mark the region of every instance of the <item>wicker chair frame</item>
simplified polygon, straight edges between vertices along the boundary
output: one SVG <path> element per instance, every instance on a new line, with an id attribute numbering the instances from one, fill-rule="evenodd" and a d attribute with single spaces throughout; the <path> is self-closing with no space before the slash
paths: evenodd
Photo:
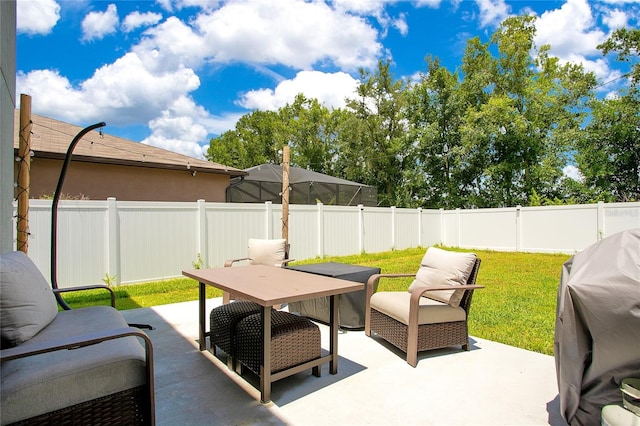
<path id="1" fill-rule="evenodd" d="M 72 350 L 88 346 L 92 346 L 101 342 L 133 336 L 142 340 L 145 347 L 146 379 L 146 385 L 124 390 L 113 394 L 104 396 L 13 423 L 12 425 L 69 425 L 74 424 L 127 425 L 155 425 L 155 396 L 153 346 L 149 337 L 138 328 L 132 326 L 108 331 L 91 333 L 62 339 L 37 347 L 31 346 L 28 350 L 20 346 L 0 350 L 0 364 L 16 359 L 62 350 Z M 99 285 L 54 289 L 54 293 L 59 293 L 97 289 L 103 289 L 111 293 L 111 306 L 115 308 L 115 296 L 113 290 L 105 286 Z"/>
<path id="2" fill-rule="evenodd" d="M 441 287 L 425 287 L 414 290 L 411 295 L 409 310 L 409 324 L 405 324 L 371 307 L 370 300 L 380 278 L 386 278 L 414 277 L 416 274 L 375 274 L 370 277 L 367 284 L 367 289 L 365 319 L 365 335 L 370 336 L 374 333 L 406 353 L 408 363 L 414 367 L 417 366 L 417 352 L 453 346 L 461 345 L 464 350 L 469 350 L 469 339 L 467 322 L 474 290 L 484 288 L 475 284 L 481 260 L 477 258 L 475 264 L 465 285 L 455 288 L 466 289 L 459 306 L 466 312 L 465 320 L 461 321 L 427 324 L 418 324 L 418 314 L 420 297 L 427 291 L 440 290 L 451 290 L 451 286 Z"/>

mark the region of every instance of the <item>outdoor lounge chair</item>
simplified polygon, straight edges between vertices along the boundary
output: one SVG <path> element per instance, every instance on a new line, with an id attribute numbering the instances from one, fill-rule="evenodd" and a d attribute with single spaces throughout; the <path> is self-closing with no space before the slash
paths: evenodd
<path id="1" fill-rule="evenodd" d="M 247 261 L 251 264 L 267 265 L 277 267 L 283 267 L 293 259 L 289 259 L 289 245 L 285 239 L 259 239 L 251 238 L 248 242 L 248 246 L 247 257 L 227 260 L 223 266 L 230 267 L 236 262 Z M 223 304 L 230 302 L 231 296 L 228 292 L 223 292 Z"/>
<path id="2" fill-rule="evenodd" d="M 96 285 L 52 290 L 34 263 L 23 252 L 12 252 L 0 255 L 0 334 L 2 338 L 0 353 L 0 424 L 142 424 L 153 425 L 155 421 L 153 351 L 151 340 L 142 330 L 128 326 L 121 313 L 114 308 L 115 300 L 113 291 L 106 286 Z M 94 306 L 71 310 L 58 311 L 54 293 L 93 289 L 103 288 L 111 293 L 111 306 Z"/>
<path id="3" fill-rule="evenodd" d="M 432 247 L 427 250 L 422 260 L 419 271 L 415 274 L 375 274 L 370 277 L 367 284 L 365 327 L 365 335 L 370 336 L 375 333 L 407 354 L 407 363 L 416 368 L 418 352 L 456 345 L 461 345 L 464 350 L 469 350 L 469 342 L 467 320 L 474 288 L 484 288 L 475 284 L 480 262 L 475 254 L 452 252 Z M 390 292 L 373 292 L 380 277 L 393 278 L 415 276 L 407 292 L 400 291 Z"/>

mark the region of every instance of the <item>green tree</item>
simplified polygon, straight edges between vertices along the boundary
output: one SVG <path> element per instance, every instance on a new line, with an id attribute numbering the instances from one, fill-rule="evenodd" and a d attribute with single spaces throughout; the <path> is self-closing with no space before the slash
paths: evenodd
<path id="1" fill-rule="evenodd" d="M 280 150 L 287 140 L 283 134 L 282 123 L 277 113 L 272 111 L 255 111 L 241 117 L 236 124 L 235 129 L 226 132 L 210 141 L 210 146 L 205 157 L 211 161 L 242 169 L 265 163 L 280 164 L 281 160 Z"/>
<path id="2" fill-rule="evenodd" d="M 592 117 L 578 141 L 576 159 L 584 180 L 573 184 L 579 197 L 583 199 L 626 202 L 640 200 L 640 64 L 638 60 L 640 52 L 640 30 L 623 28 L 615 31 L 609 39 L 599 46 L 604 55 L 616 52 L 618 61 L 635 62 L 629 73 L 628 86 L 623 88 L 617 96 L 601 100 L 593 100 L 591 104 Z"/>
<path id="3" fill-rule="evenodd" d="M 604 56 L 611 52 L 617 52 L 617 60 L 624 62 L 634 62 L 631 69 L 630 76 L 631 83 L 636 89 L 640 83 L 640 62 L 637 61 L 640 54 L 640 29 L 633 29 L 621 28 L 614 31 L 611 37 L 601 44 L 596 47 L 602 51 Z"/>
<path id="4" fill-rule="evenodd" d="M 406 150 L 405 126 L 403 122 L 404 111 L 405 81 L 394 79 L 390 71 L 390 61 L 379 61 L 375 74 L 365 70 L 360 70 L 360 81 L 357 91 L 357 98 L 347 100 L 347 110 L 352 113 L 344 123 L 343 129 L 348 135 L 340 140 L 344 145 L 340 147 L 341 154 L 350 156 L 343 159 L 352 165 L 346 169 L 344 178 L 375 186 L 378 190 L 378 203 L 383 206 L 404 205 L 407 200 L 402 198 L 403 173 Z"/>
<path id="5" fill-rule="evenodd" d="M 533 194 L 549 199 L 562 198 L 563 169 L 567 162 L 567 154 L 572 148 L 572 141 L 584 120 L 588 101 L 595 86 L 595 76 L 585 72 L 580 65 L 570 64 L 560 65 L 558 59 L 548 55 L 549 45 L 536 49 L 533 41 L 535 34 L 535 16 L 521 16 L 506 19 L 492 36 L 489 44 L 485 45 L 473 40 L 464 59 L 465 79 L 470 78 L 463 86 L 469 106 L 461 131 L 463 159 L 473 173 L 467 177 L 466 185 L 474 184 L 469 199 L 473 205 L 480 207 L 494 207 L 520 204 L 528 205 Z M 496 56 L 490 56 L 490 51 L 497 51 Z"/>
<path id="6" fill-rule="evenodd" d="M 333 135 L 330 120 L 330 113 L 328 109 L 319 103 L 318 99 L 309 99 L 299 93 L 292 104 L 288 104 L 277 112 L 280 118 L 284 135 L 291 148 L 291 165 L 323 173 L 328 173 L 331 148 L 330 146 Z"/>
<path id="7" fill-rule="evenodd" d="M 595 195 L 599 199 L 605 201 L 627 202 L 640 200 L 640 97 L 629 94 L 618 98 L 592 102 L 592 119 L 586 128 L 584 137 L 580 140 L 576 157 L 579 169 L 584 177 L 583 183 L 587 193 Z"/>
<path id="8" fill-rule="evenodd" d="M 403 187 L 410 192 L 409 205 L 433 208 L 453 208 L 463 206 L 464 195 L 461 191 L 461 167 L 458 154 L 460 150 L 460 125 L 466 108 L 461 93 L 458 75 L 450 72 L 442 66 L 437 58 L 427 57 L 427 72 L 422 74 L 419 81 L 407 89 L 407 106 L 406 113 L 409 126 L 407 147 L 410 147 L 405 174 L 407 184 Z"/>

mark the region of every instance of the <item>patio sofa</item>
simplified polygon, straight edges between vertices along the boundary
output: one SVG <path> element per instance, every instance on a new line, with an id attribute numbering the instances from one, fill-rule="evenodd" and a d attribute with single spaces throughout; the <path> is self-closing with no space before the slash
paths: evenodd
<path id="1" fill-rule="evenodd" d="M 0 255 L 0 323 L 2 346 L 0 350 L 0 424 L 154 424 L 153 348 L 147 335 L 137 328 L 129 327 L 121 314 L 113 307 L 115 300 L 113 292 L 105 286 L 90 286 L 67 289 L 53 290 L 32 261 L 22 251 Z M 54 293 L 90 289 L 105 288 L 111 292 L 112 306 L 97 306 L 59 312 Z"/>

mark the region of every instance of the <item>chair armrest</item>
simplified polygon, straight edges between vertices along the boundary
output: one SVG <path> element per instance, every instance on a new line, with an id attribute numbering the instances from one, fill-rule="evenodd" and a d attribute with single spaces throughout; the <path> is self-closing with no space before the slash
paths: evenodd
<path id="1" fill-rule="evenodd" d="M 375 284 L 382 278 L 392 278 L 411 277 L 415 277 L 415 274 L 403 273 L 396 273 L 392 274 L 375 274 L 371 275 L 367 281 L 366 285 L 365 308 L 365 335 L 370 336 L 370 325 L 371 321 L 370 302 L 371 296 L 373 295 L 374 291 Z"/>
<path id="2" fill-rule="evenodd" d="M 484 288 L 484 286 L 476 285 L 454 285 L 456 286 L 448 285 L 442 286 L 429 286 L 419 287 L 411 291 L 412 299 L 414 294 L 417 294 L 417 297 L 422 296 L 425 292 L 429 291 L 452 290 L 457 290 L 462 289 L 467 290 Z"/>
<path id="3" fill-rule="evenodd" d="M 111 306 L 115 308 L 115 292 L 109 287 L 105 285 L 88 285 L 86 286 L 76 286 L 76 287 L 53 289 L 54 294 L 59 293 L 63 293 L 77 291 L 81 291 L 97 289 L 104 289 L 110 292 Z"/>
<path id="4" fill-rule="evenodd" d="M 412 274 L 408 273 L 389 273 L 387 274 L 375 274 L 371 275 L 367 281 L 366 288 L 366 304 L 367 304 L 366 308 L 368 311 L 369 305 L 369 300 L 373 294 L 375 285 L 381 278 L 392 278 L 415 277 L 415 273 Z"/>
<path id="5" fill-rule="evenodd" d="M 72 350 L 100 343 L 106 341 L 130 336 L 141 337 L 145 342 L 146 352 L 152 351 L 151 341 L 147 335 L 142 331 L 133 327 L 125 327 L 117 329 L 83 334 L 76 336 L 65 337 L 49 341 L 32 344 L 24 344 L 14 347 L 0 350 L 0 363 L 10 360 L 62 350 Z"/>
<path id="6" fill-rule="evenodd" d="M 286 266 L 291 262 L 295 261 L 295 259 L 285 259 L 275 265 L 277 267 L 282 267 Z"/>
<path id="7" fill-rule="evenodd" d="M 225 267 L 231 267 L 233 263 L 239 262 L 240 261 L 251 260 L 251 258 L 245 257 L 246 258 L 230 259 L 225 261 L 224 266 Z"/>

